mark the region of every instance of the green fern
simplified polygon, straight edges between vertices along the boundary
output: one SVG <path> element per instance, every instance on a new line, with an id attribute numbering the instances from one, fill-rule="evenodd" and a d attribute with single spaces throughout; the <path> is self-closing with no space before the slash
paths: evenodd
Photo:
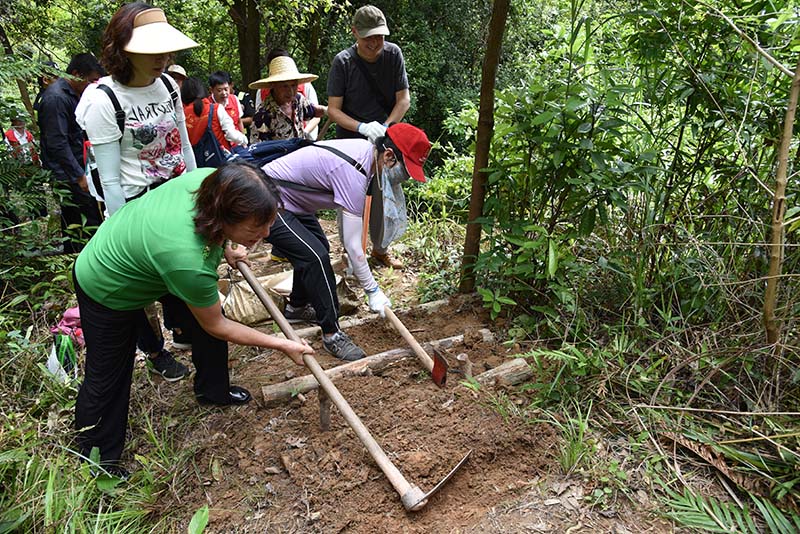
<path id="1" fill-rule="evenodd" d="M 725 533 L 758 534 L 764 532 L 775 534 L 787 534 L 800 532 L 800 515 L 793 512 L 780 510 L 770 501 L 752 494 L 748 494 L 763 522 L 763 525 L 757 525 L 749 506 L 740 507 L 731 502 L 724 502 L 712 497 L 704 497 L 686 488 L 682 495 L 666 487 L 669 497 L 666 503 L 671 509 L 665 514 L 680 524 L 710 532 Z"/>
<path id="2" fill-rule="evenodd" d="M 771 533 L 778 534 L 800 532 L 800 516 L 792 512 L 788 512 L 788 517 L 771 502 L 767 500 L 751 494 L 750 496 L 764 519 Z"/>
<path id="3" fill-rule="evenodd" d="M 682 525 L 716 533 L 730 533 L 759 534 L 759 530 L 751 517 L 748 506 L 741 509 L 734 503 L 726 503 L 712 497 L 704 497 L 687 488 L 680 494 L 668 488 L 666 490 L 669 496 L 666 504 L 672 509 L 665 514 Z"/>

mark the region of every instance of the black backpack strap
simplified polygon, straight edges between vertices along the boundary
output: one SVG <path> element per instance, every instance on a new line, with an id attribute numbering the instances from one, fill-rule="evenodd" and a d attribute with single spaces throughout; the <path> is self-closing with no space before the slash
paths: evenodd
<path id="1" fill-rule="evenodd" d="M 208 118 L 207 129 L 208 130 L 213 132 L 212 127 L 212 122 L 213 116 L 215 109 L 215 104 L 211 102 L 210 106 Z"/>
<path id="2" fill-rule="evenodd" d="M 390 115 L 394 106 L 389 106 L 389 100 L 387 100 L 386 96 L 377 84 L 374 78 L 370 74 L 363 60 L 358 55 L 356 50 L 352 47 L 347 50 L 351 57 L 375 96 L 378 100 L 378 102 L 387 114 Z"/>
<path id="3" fill-rule="evenodd" d="M 97 87 L 105 92 L 111 101 L 115 111 L 115 116 L 118 127 L 121 134 L 120 141 L 121 144 L 125 128 L 125 113 L 121 106 L 117 97 L 111 88 L 104 84 L 98 84 Z"/>
<path id="4" fill-rule="evenodd" d="M 178 97 L 177 93 L 165 74 L 163 74 L 159 77 L 169 92 L 170 94 L 171 100 L 173 104 L 173 109 L 176 110 L 177 108 Z"/>
<path id="5" fill-rule="evenodd" d="M 324 149 L 336 155 L 342 159 L 346 161 L 362 174 L 368 178 L 368 173 L 361 164 L 348 155 L 341 151 L 333 147 L 327 145 L 323 145 L 314 143 L 313 146 Z"/>
<path id="6" fill-rule="evenodd" d="M 283 187 L 300 191 L 305 192 L 330 194 L 331 192 L 327 190 L 323 189 L 310 187 L 305 185 L 281 179 L 270 177 L 279 187 Z"/>

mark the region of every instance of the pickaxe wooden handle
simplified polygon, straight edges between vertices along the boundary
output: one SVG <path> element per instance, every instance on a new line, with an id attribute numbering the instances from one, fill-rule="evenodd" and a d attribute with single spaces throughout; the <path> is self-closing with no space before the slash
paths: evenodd
<path id="1" fill-rule="evenodd" d="M 429 356 L 404 325 L 393 312 L 388 305 L 384 309 L 386 319 L 391 323 L 400 334 L 418 358 L 424 367 L 431 375 L 434 382 L 437 386 L 441 387 L 445 386 L 448 367 L 446 360 L 437 354 L 433 359 Z"/>

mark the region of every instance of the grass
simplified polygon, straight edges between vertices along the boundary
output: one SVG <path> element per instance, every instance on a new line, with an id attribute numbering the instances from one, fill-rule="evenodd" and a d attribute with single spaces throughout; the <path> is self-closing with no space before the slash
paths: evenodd
<path id="1" fill-rule="evenodd" d="M 174 519 L 158 511 L 157 496 L 173 482 L 174 473 L 181 473 L 193 450 L 175 450 L 167 420 L 156 422 L 148 410 L 132 409 L 130 425 L 146 444 L 146 454 L 136 457 L 136 467 L 131 478 L 124 483 L 106 475 L 93 476 L 90 472 L 90 463 L 79 455 L 74 447 L 73 412 L 78 384 L 57 382 L 47 374 L 44 364 L 52 340 L 46 315 L 28 315 L 33 323 L 20 330 L 4 331 L 7 356 L 0 366 L 0 503 L 0 533 L 23 532 L 66 532 L 127 533 L 160 532 L 170 530 Z M 132 405 L 152 405 L 153 399 L 133 398 Z M 191 417 L 180 422 L 187 428 L 195 422 Z M 11 319 L 0 317 L 0 325 L 8 325 Z M 12 316 L 15 326 L 23 315 L 17 314 Z"/>

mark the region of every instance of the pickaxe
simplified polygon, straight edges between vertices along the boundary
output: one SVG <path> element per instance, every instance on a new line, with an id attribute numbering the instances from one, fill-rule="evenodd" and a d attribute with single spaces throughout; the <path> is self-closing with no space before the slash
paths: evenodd
<path id="1" fill-rule="evenodd" d="M 456 466 L 429 492 L 425 493 L 417 486 L 408 482 L 401 472 L 391 461 L 364 425 L 312 355 L 304 353 L 303 361 L 319 383 L 323 391 L 337 407 L 345 420 L 359 438 L 399 495 L 406 511 L 420 511 L 428 502 L 429 498 L 441 488 L 466 462 L 472 451 L 468 452 Z M 287 338 L 300 343 L 299 337 L 260 284 L 245 262 L 237 262 L 237 267 Z"/>

